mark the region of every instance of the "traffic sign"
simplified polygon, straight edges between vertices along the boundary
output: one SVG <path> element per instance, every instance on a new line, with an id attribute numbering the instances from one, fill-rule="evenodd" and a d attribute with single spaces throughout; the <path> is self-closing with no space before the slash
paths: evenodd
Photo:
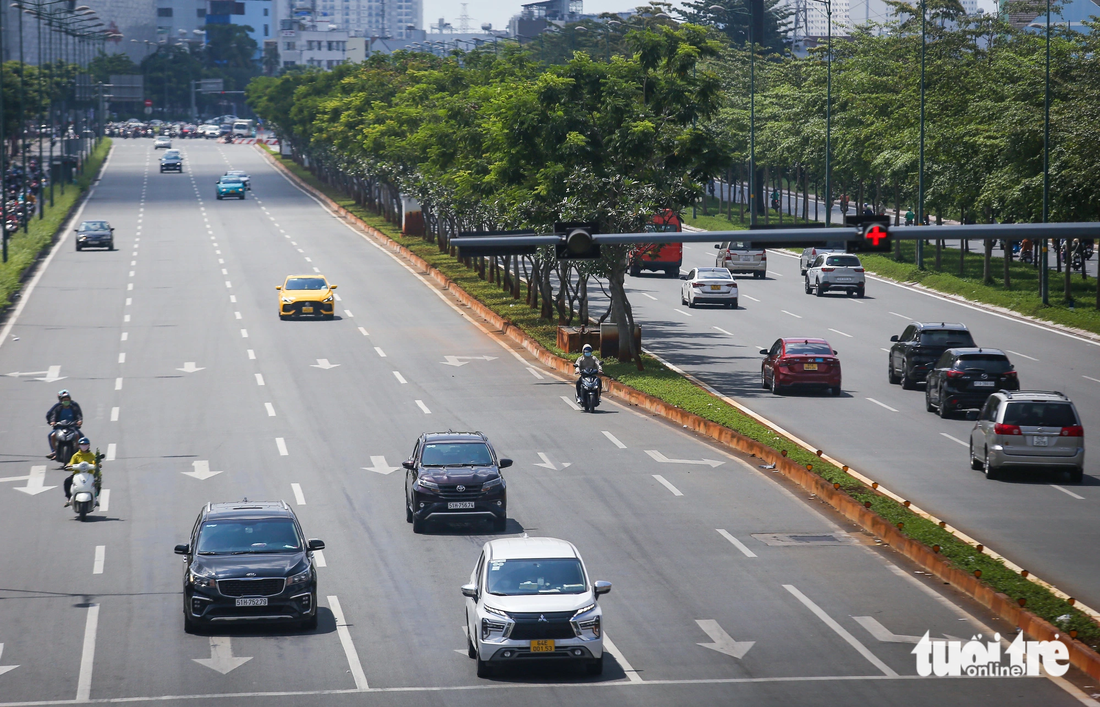
<path id="1" fill-rule="evenodd" d="M 150 106 L 145 106 L 143 110 L 145 115 L 151 115 L 153 111 L 152 107 Z"/>
<path id="2" fill-rule="evenodd" d="M 144 106 L 147 108 L 151 108 L 154 102 L 150 99 L 145 99 L 144 102 Z"/>

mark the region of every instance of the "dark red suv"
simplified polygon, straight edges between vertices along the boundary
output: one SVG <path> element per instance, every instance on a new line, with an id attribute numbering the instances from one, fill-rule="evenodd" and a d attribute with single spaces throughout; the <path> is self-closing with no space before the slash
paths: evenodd
<path id="1" fill-rule="evenodd" d="M 770 349 L 759 351 L 764 357 L 761 369 L 761 386 L 779 395 L 782 390 L 791 388 L 822 389 L 836 397 L 841 391 L 841 365 L 836 352 L 826 340 L 818 338 L 785 338 L 776 340 Z"/>

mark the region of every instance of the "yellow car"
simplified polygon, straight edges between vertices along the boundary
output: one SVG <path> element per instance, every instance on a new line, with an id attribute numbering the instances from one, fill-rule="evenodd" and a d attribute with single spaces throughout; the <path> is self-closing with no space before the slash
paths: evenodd
<path id="1" fill-rule="evenodd" d="M 322 275 L 292 275 L 287 277 L 283 285 L 275 287 L 279 292 L 279 316 L 283 321 L 295 316 L 310 315 L 330 319 L 334 318 L 334 305 L 336 285 L 330 285 Z"/>

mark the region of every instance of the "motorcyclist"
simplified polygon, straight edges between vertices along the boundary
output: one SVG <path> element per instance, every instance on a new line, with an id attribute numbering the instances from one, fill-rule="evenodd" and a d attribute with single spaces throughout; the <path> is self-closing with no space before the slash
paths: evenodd
<path id="1" fill-rule="evenodd" d="M 912 226 L 916 220 L 916 217 L 911 208 L 906 211 L 905 217 L 905 226 Z"/>
<path id="2" fill-rule="evenodd" d="M 78 434 L 83 421 L 82 411 L 78 403 L 72 400 L 70 393 L 66 388 L 58 392 L 58 402 L 46 413 L 46 421 L 52 426 L 48 436 L 51 452 L 46 458 L 51 459 L 56 459 L 56 447 L 53 428 L 60 422 L 71 421 L 75 422 Z"/>
<path id="3" fill-rule="evenodd" d="M 96 503 L 98 507 L 98 497 L 101 487 L 101 471 L 97 462 L 101 457 L 90 451 L 90 440 L 86 437 L 82 437 L 78 442 L 78 451 L 74 453 L 71 459 L 65 468 L 74 472 L 65 478 L 63 486 L 66 499 L 65 507 L 71 506 L 71 488 L 73 481 L 73 475 L 78 471 L 77 466 L 83 462 L 87 462 L 93 466 L 97 499 Z"/>
<path id="4" fill-rule="evenodd" d="M 575 373 L 579 376 L 576 385 L 576 399 L 578 403 L 581 401 L 581 376 L 586 373 L 594 371 L 598 373 L 602 373 L 602 364 L 599 359 L 594 356 L 591 344 L 585 344 L 582 349 L 582 355 L 575 362 Z"/>

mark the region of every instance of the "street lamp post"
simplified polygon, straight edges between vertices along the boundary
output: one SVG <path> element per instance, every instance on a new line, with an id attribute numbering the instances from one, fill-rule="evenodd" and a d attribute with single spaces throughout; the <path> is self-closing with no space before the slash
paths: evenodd
<path id="1" fill-rule="evenodd" d="M 831 6 L 832 0 L 813 0 L 824 4 L 827 18 L 827 95 L 826 118 L 826 142 L 825 165 L 825 200 L 826 204 L 825 221 L 826 228 L 831 227 L 831 214 L 832 210 L 831 191 L 831 70 L 833 52 L 832 45 L 832 11 Z"/>
<path id="2" fill-rule="evenodd" d="M 920 76 L 919 161 L 917 212 L 917 226 L 924 226 L 924 170 L 925 132 L 925 76 L 926 54 L 926 15 L 925 0 L 921 0 L 921 56 Z M 924 270 L 923 240 L 919 238 L 916 242 L 916 264 L 918 269 Z"/>
<path id="3" fill-rule="evenodd" d="M 1047 223 L 1049 219 L 1049 154 L 1050 132 L 1050 76 L 1051 2 L 1047 0 L 1046 5 L 1045 46 L 1046 53 L 1045 68 L 1044 125 L 1042 222 Z M 1040 284 L 1042 305 L 1049 305 L 1048 239 L 1044 238 L 1041 243 Z M 1069 269 L 1069 263 L 1066 263 L 1067 273 Z M 1006 251 L 1005 257 L 1009 257 Z"/>

